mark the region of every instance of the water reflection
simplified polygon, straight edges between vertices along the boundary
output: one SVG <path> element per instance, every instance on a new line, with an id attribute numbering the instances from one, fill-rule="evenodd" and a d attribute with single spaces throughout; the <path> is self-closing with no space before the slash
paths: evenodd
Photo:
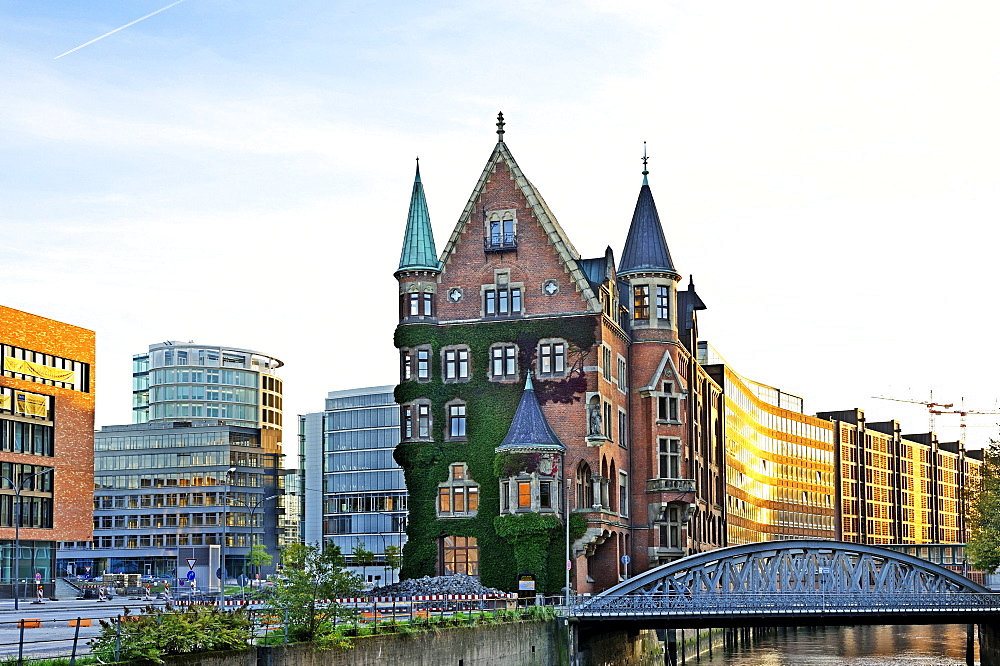
<path id="1" fill-rule="evenodd" d="M 755 639 L 751 644 L 732 647 L 725 650 L 717 647 L 711 660 L 705 653 L 699 663 L 692 654 L 687 655 L 687 665 L 699 664 L 724 666 L 965 666 L 966 625 L 915 625 L 911 626 L 874 626 L 830 627 L 778 629 L 776 633 Z M 978 643 L 975 652 L 978 665 Z"/>

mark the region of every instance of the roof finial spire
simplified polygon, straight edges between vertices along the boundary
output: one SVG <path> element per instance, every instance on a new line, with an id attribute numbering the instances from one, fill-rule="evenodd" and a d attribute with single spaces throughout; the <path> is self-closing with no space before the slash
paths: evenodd
<path id="1" fill-rule="evenodd" d="M 497 133 L 499 138 L 499 142 L 504 142 L 503 136 L 505 132 L 504 129 L 505 122 L 504 121 L 502 112 L 498 112 L 498 121 L 496 124 L 497 128 Z"/>
<path id="2" fill-rule="evenodd" d="M 419 169 L 419 156 L 417 156 L 416 159 L 416 175 L 418 179 L 420 174 Z"/>
<path id="3" fill-rule="evenodd" d="M 643 176 L 643 185 L 648 185 L 648 159 L 646 149 L 646 143 L 644 140 L 644 152 L 642 160 L 644 168 L 642 172 Z"/>

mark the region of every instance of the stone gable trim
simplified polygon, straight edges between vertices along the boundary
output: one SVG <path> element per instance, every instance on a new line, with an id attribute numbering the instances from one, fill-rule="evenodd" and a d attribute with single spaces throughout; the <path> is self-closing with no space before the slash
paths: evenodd
<path id="1" fill-rule="evenodd" d="M 465 207 L 440 256 L 443 271 L 447 271 L 449 260 L 461 237 L 465 232 L 477 203 L 498 162 L 502 159 L 509 169 L 516 185 L 521 192 L 531 210 L 563 264 L 565 269 L 590 308 L 588 314 L 602 311 L 600 302 L 582 271 L 577 264 L 579 254 L 536 189 L 525 176 L 504 143 L 500 142 L 495 147 Z"/>

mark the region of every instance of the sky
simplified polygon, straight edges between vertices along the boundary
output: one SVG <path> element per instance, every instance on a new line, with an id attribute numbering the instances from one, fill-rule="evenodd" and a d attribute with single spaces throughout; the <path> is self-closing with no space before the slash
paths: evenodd
<path id="1" fill-rule="evenodd" d="M 59 55 L 170 4 L 169 0 L 3 0 L 0 11 L 0 303 L 97 331 L 97 425 L 130 422 L 131 355 L 167 339 L 254 349 L 283 359 L 286 429 L 297 414 L 321 410 L 327 391 L 396 383 L 398 359 L 391 340 L 397 314 L 395 278 L 417 156 L 440 252 L 493 149 L 497 111 L 505 113 L 507 145 L 583 257 L 602 256 L 607 245 L 620 255 L 641 182 L 643 141 L 648 143 L 650 182 L 674 262 L 710 307 L 700 317 L 700 332 L 741 375 L 804 397 L 807 412 L 861 407 L 870 420 L 899 419 L 906 434 L 928 431 L 927 409 L 918 404 L 876 398 L 963 404 L 970 410 L 998 412 L 995 283 L 1000 170 L 1000 3 L 984 1 L 587 1 L 372 2 L 228 0 L 188 0 L 57 59 Z M 978 449 L 996 435 L 1000 414 L 969 414 L 968 446 Z M 957 439 L 959 416 L 947 413 L 936 420 L 941 440 Z"/>

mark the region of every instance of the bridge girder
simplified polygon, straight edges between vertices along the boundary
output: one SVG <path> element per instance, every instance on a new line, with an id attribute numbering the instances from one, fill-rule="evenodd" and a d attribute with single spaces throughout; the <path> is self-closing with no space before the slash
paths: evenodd
<path id="1" fill-rule="evenodd" d="M 721 606 L 729 599 L 742 606 L 752 598 L 766 597 L 772 609 L 784 599 L 801 604 L 804 597 L 824 595 L 855 605 L 864 599 L 926 599 L 943 595 L 962 596 L 964 604 L 970 594 L 986 594 L 989 590 L 946 568 L 900 552 L 862 544 L 834 541 L 804 539 L 756 543 L 724 548 L 697 554 L 657 567 L 604 592 L 583 603 L 579 609 L 584 611 L 627 606 L 637 607 Z"/>

